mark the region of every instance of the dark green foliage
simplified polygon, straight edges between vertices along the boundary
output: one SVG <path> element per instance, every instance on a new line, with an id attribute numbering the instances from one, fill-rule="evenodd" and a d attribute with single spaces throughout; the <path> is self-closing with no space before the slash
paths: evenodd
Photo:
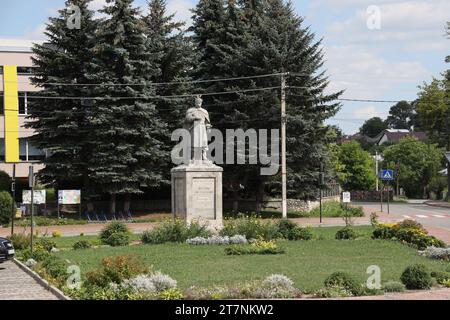
<path id="1" fill-rule="evenodd" d="M 360 129 L 360 134 L 372 138 L 376 137 L 379 134 L 384 130 L 388 128 L 388 124 L 380 118 L 379 117 L 375 117 L 366 121 Z"/>
<path id="2" fill-rule="evenodd" d="M 406 101 L 400 101 L 395 105 L 390 108 L 389 115 L 386 121 L 386 123 L 390 128 L 395 129 L 406 129 L 410 130 L 412 127 L 416 131 L 420 131 L 419 123 L 418 120 L 418 116 L 413 105 Z"/>
<path id="3" fill-rule="evenodd" d="M 420 250 L 424 250 L 428 247 L 433 246 L 441 248 L 445 248 L 446 244 L 442 241 L 433 236 L 428 235 L 426 231 L 419 229 L 417 225 L 411 225 L 414 228 L 404 228 L 397 225 L 392 227 L 383 225 L 379 225 L 374 229 L 372 237 L 375 239 L 389 239 L 401 241 L 409 244 L 415 247 Z M 410 225 L 410 223 L 407 223 L 406 226 Z"/>
<path id="4" fill-rule="evenodd" d="M 44 261 L 46 259 L 51 256 L 50 252 L 46 250 L 41 247 L 34 247 L 33 250 L 33 254 L 31 254 L 31 249 L 29 248 L 23 250 L 18 254 L 19 258 L 23 261 L 26 261 L 32 258 L 33 259 L 38 262 Z"/>
<path id="5" fill-rule="evenodd" d="M 352 293 L 352 294 L 356 296 L 360 295 L 362 291 L 361 286 L 350 274 L 343 272 L 336 272 L 328 276 L 324 282 L 325 286 L 328 287 L 341 287 Z"/>
<path id="6" fill-rule="evenodd" d="M 197 222 L 193 222 L 188 225 L 183 221 L 179 220 L 173 222 L 166 222 L 159 226 L 151 230 L 144 232 L 141 237 L 141 241 L 146 244 L 160 244 L 168 242 L 176 242 L 180 243 L 184 242 L 189 239 L 197 237 L 203 237 L 207 238 L 211 236 L 211 232 L 207 229 L 206 225 L 203 225 Z"/>
<path id="7" fill-rule="evenodd" d="M 396 281 L 389 281 L 385 283 L 384 283 L 382 287 L 384 291 L 389 293 L 398 292 L 404 292 L 405 290 L 405 285 L 400 282 Z"/>
<path id="8" fill-rule="evenodd" d="M 232 245 L 226 248 L 225 249 L 225 253 L 228 255 L 249 255 L 253 254 L 264 255 L 269 255 L 284 254 L 286 249 L 278 247 L 274 248 L 261 248 L 245 245 Z"/>
<path id="9" fill-rule="evenodd" d="M 91 243 L 89 241 L 85 240 L 80 240 L 73 244 L 73 249 L 75 250 L 79 250 L 88 249 L 92 247 Z"/>
<path id="10" fill-rule="evenodd" d="M 11 178 L 8 173 L 7 173 L 4 171 L 0 171 L 0 191 L 10 191 L 11 189 L 11 182 L 12 182 Z"/>
<path id="11" fill-rule="evenodd" d="M 438 284 L 444 284 L 444 282 L 450 281 L 450 272 L 448 271 L 435 271 L 431 272 L 431 277 L 435 279 Z"/>
<path id="12" fill-rule="evenodd" d="M 338 231 L 337 232 L 335 236 L 336 239 L 339 240 L 353 240 L 357 238 L 358 236 L 357 232 L 353 229 L 350 227 L 346 227 Z"/>
<path id="13" fill-rule="evenodd" d="M 30 245 L 31 239 L 30 235 L 27 235 L 23 233 L 19 233 L 21 234 L 15 234 L 11 236 L 7 237 L 7 239 L 11 241 L 13 245 L 16 250 L 22 250 L 28 248 Z"/>
<path id="14" fill-rule="evenodd" d="M 284 219 L 283 219 L 279 221 L 278 226 L 279 233 L 281 234 L 283 238 L 287 239 L 291 233 L 298 225 L 294 222 L 290 220 Z"/>
<path id="15" fill-rule="evenodd" d="M 278 224 L 268 221 L 262 221 L 255 217 L 242 217 L 237 219 L 229 220 L 225 223 L 224 228 L 220 232 L 220 236 L 230 236 L 241 235 L 245 236 L 248 240 L 253 239 L 257 239 L 261 238 L 265 240 L 270 240 L 282 237 L 279 232 Z"/>
<path id="16" fill-rule="evenodd" d="M 311 230 L 311 228 L 305 228 L 298 226 L 294 227 L 289 234 L 287 239 L 290 240 L 296 241 L 299 240 L 312 240 L 313 238 L 313 234 Z"/>
<path id="17" fill-rule="evenodd" d="M 11 220 L 12 210 L 13 200 L 9 192 L 4 191 L 0 191 L 0 225 L 4 225 L 8 224 Z"/>
<path id="18" fill-rule="evenodd" d="M 83 196 L 91 195 L 91 189 L 88 184 L 91 167 L 87 164 L 92 156 L 91 132 L 96 127 L 92 120 L 92 106 L 87 106 L 87 100 L 34 99 L 29 95 L 28 111 L 29 117 L 32 121 L 27 122 L 27 126 L 35 130 L 35 134 L 32 138 L 33 145 L 40 149 L 49 151 L 43 161 L 45 165 L 44 169 L 39 172 L 40 182 L 55 184 L 62 187 L 78 187 L 83 186 Z M 59 10 L 58 17 L 51 17 L 46 25 L 46 41 L 43 45 L 36 44 L 33 49 L 34 54 L 33 63 L 36 67 L 34 71 L 36 76 L 31 81 L 40 87 L 39 96 L 76 96 L 92 96 L 94 87 L 80 86 L 56 86 L 47 83 L 92 83 L 90 76 L 92 71 L 93 47 L 96 41 L 94 37 L 97 23 L 94 19 L 94 13 L 88 8 L 92 0 L 67 0 L 66 7 L 74 5 L 80 8 L 81 18 L 81 29 L 68 29 L 67 24 L 70 13 L 66 8 Z"/>
<path id="19" fill-rule="evenodd" d="M 63 260 L 57 257 L 53 256 L 49 256 L 49 257 L 42 261 L 41 265 L 45 270 L 48 275 L 55 279 L 60 279 L 65 280 L 67 277 L 67 267 L 68 267 L 67 263 Z"/>
<path id="20" fill-rule="evenodd" d="M 419 264 L 415 264 L 406 268 L 402 274 L 400 279 L 407 289 L 414 290 L 419 289 L 417 290 L 427 289 L 431 288 L 432 284 L 432 279 L 430 274 L 426 266 Z"/>
<path id="21" fill-rule="evenodd" d="M 83 286 L 90 287 L 94 286 L 104 288 L 108 287 L 112 283 L 119 284 L 123 282 L 123 280 L 128 279 L 141 274 L 147 273 L 149 270 L 135 257 L 127 255 L 120 255 L 122 256 L 110 257 L 102 259 L 100 267 L 86 274 L 86 281 Z"/>
<path id="22" fill-rule="evenodd" d="M 425 230 L 422 224 L 414 220 L 408 219 L 407 219 L 400 222 L 395 225 L 395 228 L 402 229 L 414 229 L 423 231 Z"/>
<path id="23" fill-rule="evenodd" d="M 42 237 L 35 240 L 35 246 L 37 247 L 41 247 L 45 250 L 49 252 L 54 248 L 58 247 L 57 246 L 56 243 L 52 240 L 46 237 Z"/>
<path id="24" fill-rule="evenodd" d="M 104 227 L 101 232 L 99 237 L 102 243 L 113 246 L 124 246 L 129 244 L 130 236 L 130 232 L 127 226 L 120 222 L 112 222 Z"/>

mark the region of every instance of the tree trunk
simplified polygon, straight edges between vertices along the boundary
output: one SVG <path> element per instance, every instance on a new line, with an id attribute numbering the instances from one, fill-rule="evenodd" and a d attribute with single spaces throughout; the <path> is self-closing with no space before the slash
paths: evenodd
<path id="1" fill-rule="evenodd" d="M 258 184 L 256 192 L 256 206 L 255 211 L 256 209 L 256 214 L 260 214 L 262 210 L 262 204 L 264 197 L 264 183 L 263 179 L 258 179 Z"/>
<path id="2" fill-rule="evenodd" d="M 115 214 L 116 212 L 116 193 L 115 195 L 114 193 L 110 195 L 110 214 Z"/>
<path id="3" fill-rule="evenodd" d="M 130 194 L 126 194 L 125 196 L 124 205 L 124 214 L 126 214 L 130 211 L 131 201 L 131 196 Z"/>

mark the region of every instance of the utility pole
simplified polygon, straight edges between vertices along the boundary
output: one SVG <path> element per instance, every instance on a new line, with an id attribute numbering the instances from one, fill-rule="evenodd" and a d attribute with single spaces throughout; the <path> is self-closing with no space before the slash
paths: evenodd
<path id="1" fill-rule="evenodd" d="M 378 179 L 379 171 L 378 162 L 379 158 L 378 151 L 376 151 L 375 160 L 376 166 L 375 170 L 376 176 L 376 191 L 379 191 L 379 177 Z"/>
<path id="2" fill-rule="evenodd" d="M 30 166 L 29 169 L 29 186 L 31 189 L 31 236 L 30 240 L 31 252 L 31 256 L 33 256 L 33 252 L 34 224 L 34 170 L 33 166 Z"/>
<path id="3" fill-rule="evenodd" d="M 16 213 L 17 207 L 16 209 L 16 204 L 15 200 L 16 192 L 15 180 L 16 174 L 16 164 L 13 164 L 12 177 L 11 186 L 12 198 L 13 202 L 12 200 L 11 225 L 11 236 L 15 235 L 14 234 L 14 221 Z"/>
<path id="4" fill-rule="evenodd" d="M 285 220 L 288 217 L 287 212 L 287 172 L 286 149 L 286 124 L 287 120 L 286 115 L 286 77 L 287 73 L 282 73 L 281 76 L 281 149 L 282 157 L 281 161 L 282 169 L 282 216 Z"/>

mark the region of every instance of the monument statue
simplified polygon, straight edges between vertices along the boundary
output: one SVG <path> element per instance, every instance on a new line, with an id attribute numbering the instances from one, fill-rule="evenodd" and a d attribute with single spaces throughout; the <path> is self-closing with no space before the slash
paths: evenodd
<path id="1" fill-rule="evenodd" d="M 195 98 L 195 108 L 188 108 L 185 119 L 185 129 L 189 130 L 191 137 L 191 146 L 194 154 L 190 156 L 192 160 L 199 160 L 209 162 L 207 157 L 208 145 L 208 131 L 212 127 L 208 111 L 202 107 L 203 101 L 200 95 Z"/>
<path id="2" fill-rule="evenodd" d="M 208 111 L 202 108 L 203 101 L 200 95 L 195 98 L 195 107 L 187 109 L 184 125 L 184 129 L 189 130 L 191 141 L 191 148 L 190 161 L 171 170 L 172 176 L 172 211 L 174 218 L 180 218 L 189 223 L 194 221 L 205 222 L 211 227 L 221 227 L 223 219 L 222 180 L 223 168 L 215 165 L 207 158 L 208 144 L 208 130 L 212 127 Z"/>

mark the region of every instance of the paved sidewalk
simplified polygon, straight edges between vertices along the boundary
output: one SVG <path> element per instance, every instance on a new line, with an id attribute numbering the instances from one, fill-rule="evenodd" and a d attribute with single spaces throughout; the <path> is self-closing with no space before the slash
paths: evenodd
<path id="1" fill-rule="evenodd" d="M 0 265 L 0 300 L 58 300 L 58 298 L 39 284 L 29 275 L 21 269 L 11 260 Z"/>
<path id="2" fill-rule="evenodd" d="M 450 300 L 450 288 L 443 288 L 441 289 L 437 289 L 425 291 L 420 291 L 401 293 L 394 293 L 377 296 L 369 296 L 349 298 L 345 298 L 345 300 Z"/>
<path id="3" fill-rule="evenodd" d="M 450 202 L 440 201 L 427 201 L 423 203 L 427 204 L 425 205 L 433 206 L 437 207 L 448 208 L 450 209 Z"/>

